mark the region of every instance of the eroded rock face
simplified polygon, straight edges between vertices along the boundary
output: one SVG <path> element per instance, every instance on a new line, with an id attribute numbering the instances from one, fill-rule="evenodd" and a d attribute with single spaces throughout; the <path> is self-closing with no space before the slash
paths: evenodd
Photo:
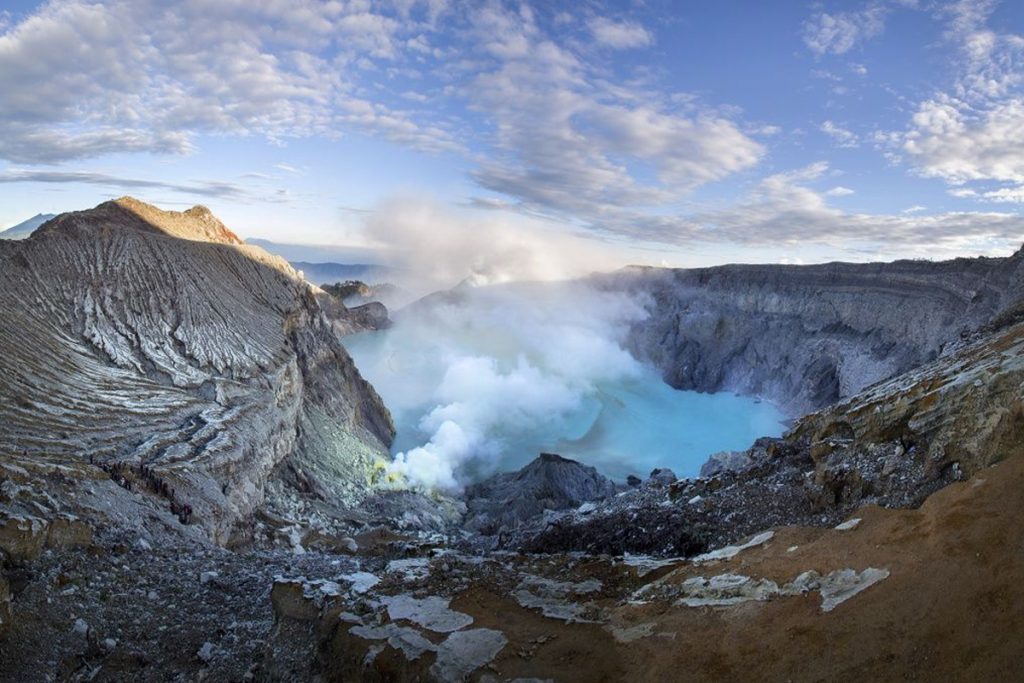
<path id="1" fill-rule="evenodd" d="M 737 265 L 698 269 L 631 268 L 596 279 L 604 286 L 649 297 L 650 317 L 634 327 L 630 342 L 634 351 L 660 368 L 666 381 L 674 387 L 704 391 L 730 390 L 768 398 L 795 416 L 853 395 L 874 382 L 890 378 L 937 357 L 950 344 L 999 316 L 1012 317 L 1021 298 L 1022 253 L 1009 258 L 959 259 L 942 263 L 903 261 L 885 264 L 826 264 L 810 266 Z"/>
<path id="2" fill-rule="evenodd" d="M 216 542 L 227 542 L 234 524 L 249 515 L 262 500 L 266 485 L 284 463 L 295 463 L 337 501 L 352 503 L 362 495 L 374 462 L 385 456 L 394 432 L 390 416 L 374 390 L 360 377 L 310 288 L 284 260 L 245 245 L 204 207 L 170 213 L 128 198 L 52 219 L 27 240 L 0 244 L 0 396 L 0 452 L 10 453 L 13 461 L 93 464 L 124 487 L 153 496 L 186 522 L 202 527 Z"/>

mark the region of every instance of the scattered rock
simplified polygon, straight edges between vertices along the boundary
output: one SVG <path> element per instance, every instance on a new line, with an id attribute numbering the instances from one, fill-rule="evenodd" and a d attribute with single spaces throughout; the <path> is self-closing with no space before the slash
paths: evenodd
<path id="1" fill-rule="evenodd" d="M 821 608 L 823 612 L 830 612 L 842 603 L 875 584 L 887 578 L 890 574 L 888 570 L 869 567 L 858 574 L 854 569 L 847 569 L 834 571 L 822 578 L 820 582 L 820 589 L 822 600 Z"/>
<path id="2" fill-rule="evenodd" d="M 386 607 L 391 620 L 404 620 L 411 621 L 426 629 L 439 633 L 449 633 L 463 628 L 473 623 L 473 618 L 466 614 L 449 609 L 450 599 L 435 596 L 431 596 L 421 599 L 417 599 L 407 595 L 381 597 L 381 601 Z"/>

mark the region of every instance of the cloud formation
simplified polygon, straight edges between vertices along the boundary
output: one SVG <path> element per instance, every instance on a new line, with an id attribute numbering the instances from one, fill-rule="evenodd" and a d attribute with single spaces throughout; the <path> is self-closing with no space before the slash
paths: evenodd
<path id="1" fill-rule="evenodd" d="M 858 146 L 858 138 L 856 134 L 836 124 L 828 119 L 821 124 L 820 129 L 834 141 L 838 147 L 851 148 Z"/>
<path id="2" fill-rule="evenodd" d="M 465 92 L 475 108 L 488 114 L 496 123 L 496 135 L 491 142 L 494 151 L 472 175 L 482 187 L 518 200 L 527 209 L 549 211 L 597 223 L 608 211 L 655 206 L 674 201 L 698 187 L 757 165 L 764 152 L 763 146 L 743 132 L 739 125 L 724 115 L 689 102 L 679 106 L 647 91 L 607 82 L 577 54 L 555 43 L 544 31 L 531 12 L 513 12 L 491 4 L 472 16 L 472 25 L 481 37 L 480 55 L 486 62 Z M 654 169 L 654 179 L 647 179 L 634 170 L 638 163 Z"/>
<path id="3" fill-rule="evenodd" d="M 938 178 L 950 185 L 952 196 L 999 202 L 1020 202 L 1024 194 L 1024 34 L 997 32 L 988 27 L 988 19 L 998 4 L 992 0 L 961 0 L 942 8 L 938 14 L 948 22 L 945 38 L 957 51 L 957 75 L 951 87 L 918 103 L 907 129 L 882 138 L 882 142 L 912 165 L 922 176 Z"/>
<path id="4" fill-rule="evenodd" d="M 0 184 L 27 182 L 54 184 L 77 183 L 130 190 L 147 189 L 166 190 L 205 197 L 243 199 L 251 196 L 248 190 L 233 183 L 221 181 L 197 181 L 193 183 L 185 184 L 115 176 L 102 173 L 78 171 L 47 171 L 20 169 L 10 169 L 0 173 Z"/>
<path id="5" fill-rule="evenodd" d="M 433 150 L 459 148 L 446 131 L 354 93 L 354 82 L 341 76 L 395 58 L 424 27 L 412 18 L 403 21 L 366 9 L 363 4 L 306 0 L 201 3 L 123 0 L 95 3 L 82 0 L 54 0 L 0 37 L 0 157 L 23 164 L 52 163 L 123 152 L 188 153 L 197 134 L 260 135 L 273 139 L 316 134 L 334 135 L 348 128 L 369 131 L 410 146 Z M 410 14 L 430 13 L 435 3 L 403 3 Z"/>
<path id="6" fill-rule="evenodd" d="M 81 161 L 114 154 L 182 155 L 198 152 L 211 139 L 259 137 L 280 144 L 299 137 L 330 139 L 362 133 L 429 154 L 453 155 L 474 185 L 466 201 L 518 220 L 551 220 L 605 239 L 685 245 L 695 242 L 755 244 L 877 239 L 893 246 L 931 240 L 929 231 L 936 231 L 942 244 L 952 244 L 960 226 L 970 244 L 1007 241 L 1019 227 L 1017 216 L 984 212 L 880 216 L 839 212 L 828 201 L 851 194 L 849 187 L 826 186 L 797 166 L 822 151 L 793 151 L 807 121 L 821 122 L 818 129 L 852 161 L 871 139 L 890 160 L 945 185 L 954 199 L 1015 204 L 1024 200 L 1024 36 L 990 28 L 994 0 L 918 3 L 913 0 L 873 0 L 829 10 L 816 9 L 804 24 L 791 26 L 816 58 L 815 76 L 827 80 L 831 96 L 842 96 L 866 84 L 867 62 L 873 76 L 885 70 L 868 56 L 854 64 L 848 56 L 883 34 L 887 19 L 901 7 L 918 6 L 918 16 L 937 17 L 956 53 L 954 82 L 912 103 L 910 119 L 873 132 L 849 110 L 827 109 L 791 122 L 752 119 L 733 102 L 713 102 L 714 88 L 689 88 L 687 79 L 663 79 L 655 56 L 670 49 L 644 7 L 610 8 L 598 2 L 570 8 L 495 0 L 462 4 L 436 0 L 226 0 L 214 3 L 185 0 L 52 0 L 23 19 L 0 18 L 0 159 L 13 163 L 0 182 L 80 183 L 119 188 L 146 188 L 248 201 L 254 196 L 230 183 L 150 181 L 133 174 L 82 171 Z M 278 171 L 307 170 L 305 160 L 289 158 Z M 843 204 L 867 202 L 863 191 Z M 283 189 L 266 200 L 286 200 Z"/>
<path id="7" fill-rule="evenodd" d="M 595 17 L 587 24 L 595 41 L 602 45 L 615 49 L 624 49 L 642 47 L 650 45 L 655 41 L 652 34 L 639 24 L 628 22 L 618 22 L 602 17 Z"/>
<path id="8" fill-rule="evenodd" d="M 803 39 L 808 48 L 818 55 L 831 54 L 841 55 L 851 50 L 857 43 L 880 35 L 884 30 L 888 8 L 883 2 L 870 2 L 862 10 L 832 13 L 820 12 L 816 14 L 803 25 Z"/>

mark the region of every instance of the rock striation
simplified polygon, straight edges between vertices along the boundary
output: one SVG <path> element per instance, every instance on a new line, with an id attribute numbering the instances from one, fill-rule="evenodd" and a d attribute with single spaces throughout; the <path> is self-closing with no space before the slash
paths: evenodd
<path id="1" fill-rule="evenodd" d="M 180 212 L 163 211 L 128 197 L 51 219 L 26 240 L 0 242 L 0 420 L 0 451 L 11 466 L 75 467 L 83 477 L 96 470 L 125 489 L 146 493 L 188 525 L 197 525 L 218 543 L 228 543 L 237 524 L 244 522 L 263 501 L 268 481 L 297 477 L 337 503 L 353 503 L 363 495 L 375 462 L 386 456 L 394 432 L 390 415 L 371 386 L 360 377 L 311 287 L 283 260 L 244 243 L 203 206 Z"/>

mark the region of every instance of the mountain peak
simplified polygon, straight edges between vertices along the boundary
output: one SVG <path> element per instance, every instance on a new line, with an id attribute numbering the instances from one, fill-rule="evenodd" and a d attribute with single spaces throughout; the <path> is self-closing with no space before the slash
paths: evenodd
<path id="1" fill-rule="evenodd" d="M 110 203 L 132 214 L 156 230 L 175 237 L 199 241 L 216 242 L 230 244 L 242 244 L 243 240 L 225 226 L 206 206 L 196 205 L 183 212 L 164 210 L 130 196 L 123 196 Z"/>
<path id="2" fill-rule="evenodd" d="M 49 221 L 40 229 L 38 233 L 65 232 L 75 230 L 99 230 L 126 229 L 159 233 L 185 240 L 241 245 L 245 242 L 225 226 L 207 207 L 197 205 L 183 212 L 164 210 L 132 197 L 126 196 L 117 199 L 104 202 L 91 209 L 61 214 Z"/>

